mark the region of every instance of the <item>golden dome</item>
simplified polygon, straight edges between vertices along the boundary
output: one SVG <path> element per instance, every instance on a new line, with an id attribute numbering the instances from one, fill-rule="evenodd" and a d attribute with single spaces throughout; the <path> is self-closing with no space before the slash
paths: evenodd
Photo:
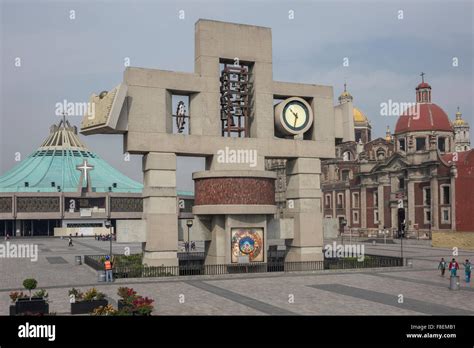
<path id="1" fill-rule="evenodd" d="M 453 121 L 453 125 L 458 126 L 460 126 L 465 125 L 465 121 L 462 119 L 457 119 Z"/>
<path id="2" fill-rule="evenodd" d="M 367 118 L 364 113 L 363 113 L 358 109 L 354 107 L 353 110 L 353 116 L 354 122 L 361 123 L 363 123 L 368 122 Z"/>
<path id="3" fill-rule="evenodd" d="M 456 126 L 461 126 L 466 125 L 466 123 L 462 118 L 462 114 L 459 110 L 459 106 L 458 108 L 458 111 L 456 113 L 456 118 L 453 122 L 453 125 Z"/>

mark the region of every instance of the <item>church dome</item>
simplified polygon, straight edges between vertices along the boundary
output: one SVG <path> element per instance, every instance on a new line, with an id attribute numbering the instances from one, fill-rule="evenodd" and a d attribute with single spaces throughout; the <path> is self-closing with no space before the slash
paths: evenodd
<path id="1" fill-rule="evenodd" d="M 417 108 L 420 114 L 416 115 L 412 115 L 409 111 L 400 116 L 396 124 L 395 133 L 402 133 L 416 131 L 453 131 L 449 118 L 442 108 L 435 104 L 431 103 L 429 104 L 417 104 Z"/>
<path id="2" fill-rule="evenodd" d="M 94 192 L 142 193 L 143 185 L 129 178 L 111 166 L 95 153 L 91 151 L 82 143 L 77 134 L 77 128 L 70 125 L 68 121 L 62 119 L 58 125 L 53 125 L 50 130 L 50 134 L 39 148 L 9 171 L 0 177 L 0 192 L 78 192 L 80 180 L 82 174 L 78 167 L 82 165 L 90 169 L 87 173 L 90 178 L 91 187 Z"/>
<path id="3" fill-rule="evenodd" d="M 459 106 L 458 108 L 458 111 L 456 113 L 456 118 L 453 122 L 453 126 L 463 126 L 467 125 L 466 121 L 463 119 L 462 118 L 462 114 L 459 110 Z"/>
<path id="4" fill-rule="evenodd" d="M 364 113 L 358 109 L 354 107 L 353 110 L 353 118 L 355 123 L 364 123 L 368 122 L 368 120 Z"/>
<path id="5" fill-rule="evenodd" d="M 431 102 L 431 86 L 424 81 L 417 86 L 416 91 L 417 100 L 416 107 L 413 107 L 406 111 L 398 118 L 395 129 L 396 134 L 408 132 L 423 131 L 445 131 L 452 132 L 453 130 L 451 123 L 448 116 L 442 108 Z"/>

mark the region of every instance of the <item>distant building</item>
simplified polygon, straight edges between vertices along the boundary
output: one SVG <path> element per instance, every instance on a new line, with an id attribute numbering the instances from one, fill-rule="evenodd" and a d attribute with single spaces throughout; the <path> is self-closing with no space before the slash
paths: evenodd
<path id="1" fill-rule="evenodd" d="M 0 177 L 0 235 L 33 236 L 74 235 L 88 235 L 109 233 L 104 224 L 106 220 L 111 220 L 113 227 L 120 220 L 138 220 L 142 218 L 142 184 L 130 179 L 115 169 L 84 145 L 77 135 L 77 129 L 64 119 L 51 127 L 49 135 L 40 147 L 16 166 Z"/>
<path id="2" fill-rule="evenodd" d="M 455 143 L 455 151 L 458 152 L 466 151 L 470 150 L 470 127 L 468 123 L 463 119 L 462 120 L 462 115 L 458 107 L 458 111 L 456 113 L 456 118 L 453 122 L 454 137 Z"/>
<path id="3" fill-rule="evenodd" d="M 423 81 L 416 87 L 417 115 L 404 113 L 399 117 L 393 136 L 388 128 L 385 137 L 371 140 L 368 118 L 354 108 L 354 129 L 356 141 L 343 141 L 336 146 L 336 158 L 322 161 L 322 172 L 323 211 L 326 218 L 339 219 L 341 232 L 344 221 L 351 231 L 363 235 L 376 235 L 382 230 L 398 231 L 402 222 L 406 223 L 408 235 L 430 238 L 433 230 L 442 231 L 474 231 L 474 226 L 472 196 L 474 196 L 474 177 L 472 169 L 474 164 L 474 151 L 462 152 L 470 149 L 469 134 L 469 125 L 462 119 L 459 110 L 453 123 L 442 109 L 431 101 L 431 86 Z M 353 99 L 345 89 L 338 101 L 342 104 Z M 357 124 L 362 125 L 362 120 L 366 126 L 355 128 Z"/>

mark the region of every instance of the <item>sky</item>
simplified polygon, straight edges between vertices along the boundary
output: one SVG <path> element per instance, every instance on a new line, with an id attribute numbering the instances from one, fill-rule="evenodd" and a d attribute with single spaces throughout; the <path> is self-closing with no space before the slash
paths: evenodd
<path id="1" fill-rule="evenodd" d="M 442 107 L 452 120 L 459 105 L 464 118 L 473 126 L 474 6 L 471 0 L 430 1 L 426 0 L 396 1 L 371 0 L 255 1 L 139 1 L 1 1 L 0 28 L 0 175 L 17 164 L 18 152 L 24 159 L 38 147 L 47 136 L 51 125 L 58 122 L 55 105 L 65 100 L 76 103 L 88 102 L 90 94 L 112 89 L 122 81 L 125 61 L 132 66 L 189 72 L 194 70 L 194 24 L 200 18 L 263 26 L 272 28 L 273 48 L 273 80 L 317 84 L 333 86 L 335 105 L 345 82 L 354 98 L 354 105 L 367 115 L 373 127 L 373 138 L 384 135 L 387 124 L 393 132 L 397 117 L 381 115 L 381 104 L 390 101 L 415 102 L 415 86 L 421 81 L 420 73 L 425 72 L 425 80 L 432 85 L 432 101 Z M 116 168 L 135 180 L 142 181 L 141 156 L 133 156 L 129 162 L 124 160 L 122 135 L 81 135 L 82 142 Z M 202 159 L 178 158 L 178 190 L 194 190 L 190 173 L 204 169 Z M 79 126 L 82 116 L 69 116 L 70 123 Z"/>

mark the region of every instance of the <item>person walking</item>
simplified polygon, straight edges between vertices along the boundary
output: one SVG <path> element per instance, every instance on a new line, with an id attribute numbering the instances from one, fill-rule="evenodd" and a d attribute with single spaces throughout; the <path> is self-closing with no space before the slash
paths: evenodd
<path id="1" fill-rule="evenodd" d="M 464 268 L 465 266 L 464 272 L 465 270 L 465 277 L 466 283 L 470 283 L 471 274 L 472 266 L 469 260 L 467 258 L 463 264 Z"/>
<path id="2" fill-rule="evenodd" d="M 196 246 L 194 241 L 192 241 L 191 244 L 191 250 L 194 251 L 195 251 Z"/>
<path id="3" fill-rule="evenodd" d="M 441 261 L 439 262 L 438 269 L 441 270 L 441 276 L 443 276 L 444 278 L 446 267 L 446 262 L 443 257 L 442 259 L 441 257 Z"/>
<path id="4" fill-rule="evenodd" d="M 449 265 L 449 269 L 451 273 L 451 276 L 456 276 L 457 274 L 457 270 L 459 269 L 459 265 L 455 259 L 456 258 L 453 258 Z"/>
<path id="5" fill-rule="evenodd" d="M 106 276 L 106 282 L 113 282 L 113 266 L 111 261 L 110 260 L 110 256 L 107 255 L 105 260 L 104 265 Z"/>
<path id="6" fill-rule="evenodd" d="M 72 237 L 70 236 L 69 235 L 68 242 L 68 247 L 73 247 Z"/>

